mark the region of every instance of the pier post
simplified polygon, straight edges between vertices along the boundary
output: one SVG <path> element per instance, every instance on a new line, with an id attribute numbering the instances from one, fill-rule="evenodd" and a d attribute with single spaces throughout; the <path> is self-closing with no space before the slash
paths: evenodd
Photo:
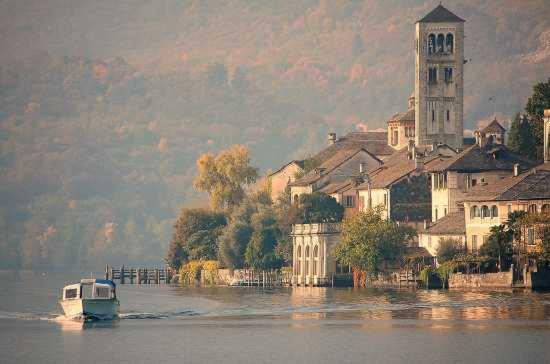
<path id="1" fill-rule="evenodd" d="M 125 284 L 125 279 L 124 266 L 121 266 L 120 271 L 120 284 Z"/>

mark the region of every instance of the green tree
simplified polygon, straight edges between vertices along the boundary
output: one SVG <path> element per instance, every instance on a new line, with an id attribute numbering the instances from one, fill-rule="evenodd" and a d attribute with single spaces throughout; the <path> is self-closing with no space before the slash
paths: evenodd
<path id="1" fill-rule="evenodd" d="M 299 207 L 301 212 L 302 223 L 341 222 L 344 214 L 344 207 L 337 202 L 336 199 L 326 194 L 316 192 L 311 194 L 306 194 L 300 195 L 299 202 Z"/>
<path id="2" fill-rule="evenodd" d="M 258 170 L 250 165 L 250 158 L 248 149 L 241 145 L 235 145 L 230 148 L 221 152 L 216 156 L 210 153 L 204 154 L 197 160 L 198 175 L 194 181 L 194 185 L 197 189 L 208 193 L 210 197 L 210 204 L 213 209 L 217 209 L 232 208 L 239 204 L 245 197 L 244 185 L 249 185 L 257 180 L 258 174 Z"/>
<path id="3" fill-rule="evenodd" d="M 510 128 L 507 145 L 512 151 L 528 159 L 536 159 L 536 146 L 531 125 L 527 118 L 522 117 L 518 112 Z"/>
<path id="4" fill-rule="evenodd" d="M 217 255 L 216 246 L 217 248 L 216 240 L 221 231 L 221 227 L 226 226 L 226 220 L 224 214 L 201 209 L 191 209 L 183 208 L 174 226 L 174 231 L 167 255 L 167 261 L 170 266 L 177 269 L 183 264 L 192 259 L 211 259 Z"/>
<path id="5" fill-rule="evenodd" d="M 443 263 L 448 262 L 452 260 L 459 254 L 463 251 L 462 245 L 464 244 L 460 240 L 451 238 L 447 238 L 445 239 L 440 239 L 439 244 L 437 251 L 437 259 L 439 263 Z"/>
<path id="6" fill-rule="evenodd" d="M 496 259 L 498 262 L 499 271 L 502 271 L 503 265 L 506 265 L 510 263 L 512 258 L 512 253 L 513 231 L 508 229 L 506 225 L 491 226 L 491 233 L 484 244 L 481 247 L 479 252 L 481 256 L 485 256 Z"/>
<path id="7" fill-rule="evenodd" d="M 280 237 L 281 233 L 277 226 L 277 222 L 273 210 L 268 207 L 261 207 L 252 217 L 252 225 L 254 232 L 245 252 L 245 261 L 248 266 L 256 270 L 263 270 L 280 268 L 282 261 L 276 254 L 275 249 Z"/>
<path id="8" fill-rule="evenodd" d="M 547 82 L 541 82 L 534 85 L 533 89 L 533 93 L 526 103 L 525 110 L 529 114 L 535 150 L 533 159 L 539 160 L 543 160 L 544 125 L 543 118 L 545 109 L 550 109 L 550 77 Z"/>
<path id="9" fill-rule="evenodd" d="M 244 267 L 245 262 L 244 257 L 246 249 L 254 231 L 250 223 L 252 215 L 257 211 L 257 205 L 246 199 L 241 205 L 234 209 L 229 217 L 229 223 L 221 235 L 218 240 L 218 258 L 222 265 L 226 267 L 235 269 Z"/>
<path id="10" fill-rule="evenodd" d="M 374 277 L 379 271 L 379 267 L 383 260 L 394 261 L 403 257 L 407 241 L 411 239 L 416 233 L 408 227 L 400 226 L 396 223 L 382 218 L 378 210 L 372 210 L 365 212 L 361 212 L 348 219 L 344 220 L 342 231 L 342 241 L 335 247 L 334 255 L 337 261 L 343 265 L 349 265 L 357 272 L 366 272 L 369 276 Z"/>
<path id="11" fill-rule="evenodd" d="M 281 232 L 275 251 L 278 257 L 282 260 L 284 265 L 288 266 L 292 264 L 292 240 L 290 236 L 293 224 L 301 222 L 301 218 L 302 212 L 298 205 L 291 202 L 290 187 L 287 187 L 279 197 L 274 207 L 275 210 L 278 227 Z"/>

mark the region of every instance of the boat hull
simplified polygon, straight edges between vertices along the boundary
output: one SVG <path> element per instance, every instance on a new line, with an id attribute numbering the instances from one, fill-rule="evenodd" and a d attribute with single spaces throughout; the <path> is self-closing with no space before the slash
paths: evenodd
<path id="1" fill-rule="evenodd" d="M 118 317 L 119 309 L 119 301 L 116 299 L 72 299 L 68 300 L 59 301 L 64 311 L 66 317 L 72 319 L 79 319 L 90 320 L 97 319 L 101 320 L 106 319 L 115 319 Z"/>

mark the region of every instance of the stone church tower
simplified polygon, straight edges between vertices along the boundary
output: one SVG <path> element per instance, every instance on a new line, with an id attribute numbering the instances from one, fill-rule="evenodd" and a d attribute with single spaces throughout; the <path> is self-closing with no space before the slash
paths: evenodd
<path id="1" fill-rule="evenodd" d="M 447 144 L 455 148 L 463 148 L 463 109 L 464 21 L 441 5 L 439 5 L 422 19 L 416 22 L 416 33 L 415 102 L 415 145 L 420 146 L 428 146 L 439 142 Z"/>

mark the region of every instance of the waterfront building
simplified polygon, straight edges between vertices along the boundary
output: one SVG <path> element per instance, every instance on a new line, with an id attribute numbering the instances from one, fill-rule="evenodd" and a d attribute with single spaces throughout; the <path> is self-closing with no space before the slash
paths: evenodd
<path id="1" fill-rule="evenodd" d="M 314 224 L 297 224 L 293 225 L 291 236 L 293 243 L 293 272 L 292 285 L 327 285 L 332 277 L 337 271 L 337 265 L 331 254 L 332 249 L 340 242 L 341 223 L 318 223 Z"/>

